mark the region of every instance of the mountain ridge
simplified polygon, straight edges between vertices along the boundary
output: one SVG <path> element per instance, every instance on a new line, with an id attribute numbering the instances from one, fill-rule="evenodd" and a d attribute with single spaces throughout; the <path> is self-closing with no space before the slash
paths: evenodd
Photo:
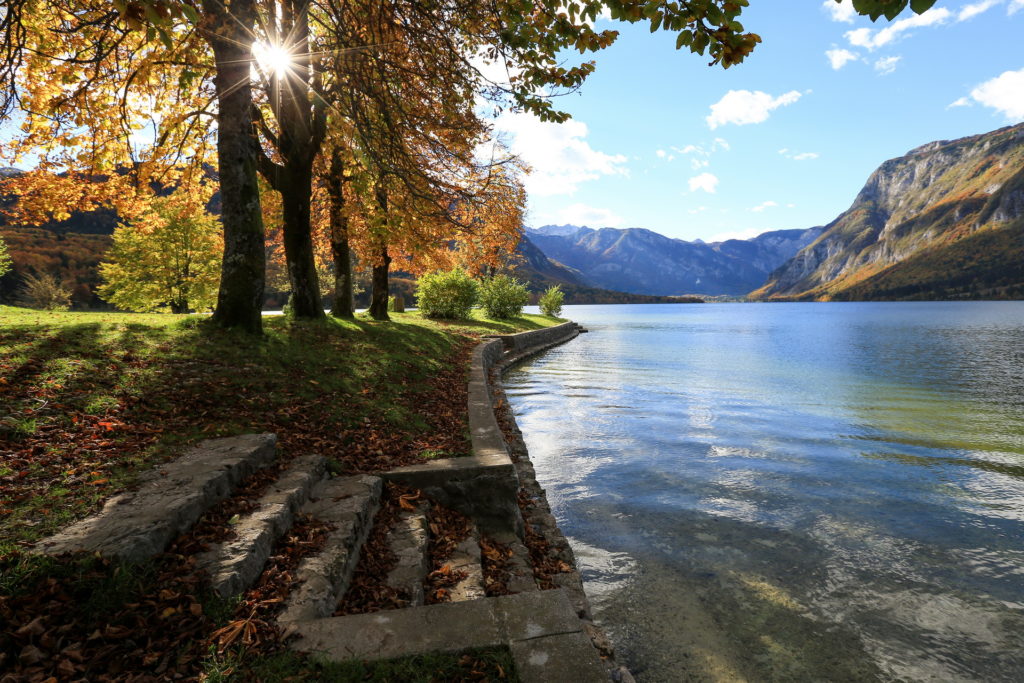
<path id="1" fill-rule="evenodd" d="M 742 295 L 765 282 L 769 273 L 818 236 L 822 227 L 769 231 L 748 240 L 727 240 L 711 243 L 676 239 L 642 228 L 595 228 L 571 225 L 547 225 L 526 230 L 526 235 L 546 256 L 578 272 L 587 284 L 596 287 L 640 294 L 677 296 L 686 294 L 727 295 Z"/>
<path id="2" fill-rule="evenodd" d="M 964 138 L 931 142 L 882 163 L 869 177 L 849 208 L 828 224 L 818 238 L 772 272 L 765 285 L 751 293 L 752 298 L 785 300 L 802 299 L 864 299 L 1016 297 L 1024 293 L 1024 268 L 1006 254 L 1014 252 L 1024 226 L 1024 123 Z"/>

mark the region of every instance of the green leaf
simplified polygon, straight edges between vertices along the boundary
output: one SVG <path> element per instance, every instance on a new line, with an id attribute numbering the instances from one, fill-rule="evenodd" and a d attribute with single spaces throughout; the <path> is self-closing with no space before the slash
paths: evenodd
<path id="1" fill-rule="evenodd" d="M 187 4 L 183 4 L 181 7 L 182 11 L 190 22 L 194 24 L 199 24 L 200 20 L 198 13 L 195 8 Z"/>

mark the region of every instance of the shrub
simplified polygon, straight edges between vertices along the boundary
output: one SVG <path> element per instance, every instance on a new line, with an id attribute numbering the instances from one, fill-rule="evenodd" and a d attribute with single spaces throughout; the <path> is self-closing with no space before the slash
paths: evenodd
<path id="1" fill-rule="evenodd" d="M 556 317 L 560 314 L 564 300 L 564 293 L 558 284 L 547 289 L 539 299 L 539 304 L 542 314 L 549 316 Z"/>
<path id="2" fill-rule="evenodd" d="M 71 293 L 55 275 L 44 273 L 39 275 L 28 274 L 24 276 L 19 299 L 19 303 L 26 307 L 51 311 L 67 311 L 70 305 Z"/>
<path id="3" fill-rule="evenodd" d="M 453 319 L 468 317 L 472 308 L 477 302 L 479 286 L 464 270 L 457 268 L 447 272 L 439 271 L 428 273 L 418 279 L 416 295 L 417 304 L 422 314 L 427 317 Z"/>
<path id="4" fill-rule="evenodd" d="M 489 318 L 504 319 L 515 317 L 521 314 L 523 306 L 529 302 L 529 294 L 524 284 L 506 275 L 502 274 L 485 279 L 481 285 L 480 302 Z"/>

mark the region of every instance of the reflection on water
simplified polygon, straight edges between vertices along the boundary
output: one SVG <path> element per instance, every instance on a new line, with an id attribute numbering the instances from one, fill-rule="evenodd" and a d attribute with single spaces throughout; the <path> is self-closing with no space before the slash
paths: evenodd
<path id="1" fill-rule="evenodd" d="M 735 304 L 567 307 L 565 314 L 587 326 L 591 332 L 508 373 L 507 391 L 556 515 L 575 548 L 598 616 L 610 628 L 622 657 L 642 680 L 1024 680 L 1024 302 Z"/>

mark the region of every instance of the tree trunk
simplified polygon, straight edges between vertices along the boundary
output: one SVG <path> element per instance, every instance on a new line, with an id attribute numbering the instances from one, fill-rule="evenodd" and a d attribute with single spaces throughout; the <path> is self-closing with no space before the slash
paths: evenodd
<path id="1" fill-rule="evenodd" d="M 354 317 L 354 304 L 351 261 L 351 252 L 348 233 L 348 219 L 344 212 L 345 199 L 344 194 L 344 165 L 340 151 L 336 149 L 333 153 L 327 183 L 330 200 L 330 224 L 331 244 L 335 277 L 335 286 L 331 312 L 333 316 L 350 319 Z"/>
<path id="2" fill-rule="evenodd" d="M 373 319 L 383 321 L 390 320 L 388 313 L 388 276 L 391 259 L 385 244 L 381 249 L 379 264 L 374 265 L 372 271 L 372 286 L 369 313 Z"/>
<path id="3" fill-rule="evenodd" d="M 286 164 L 285 177 L 281 193 L 282 199 L 283 236 L 291 292 L 290 307 L 295 318 L 314 319 L 325 317 L 320 295 L 319 281 L 313 251 L 311 232 L 311 215 L 312 180 L 311 163 Z"/>
<path id="4" fill-rule="evenodd" d="M 323 137 L 324 115 L 316 97 L 311 101 L 311 79 L 316 79 L 308 53 L 309 39 L 309 4 L 280 3 L 284 12 L 274 20 L 281 23 L 270 33 L 290 42 L 295 56 L 286 74 L 272 77 L 271 105 L 279 126 L 276 144 L 284 165 L 275 170 L 277 178 L 267 178 L 282 196 L 283 239 L 291 292 L 290 307 L 294 317 L 302 319 L 319 319 L 324 317 L 311 234 L 311 208 L 313 165 Z"/>
<path id="5" fill-rule="evenodd" d="M 264 234 L 257 178 L 257 157 L 259 150 L 250 112 L 252 101 L 250 82 L 251 45 L 256 13 L 253 0 L 233 0 L 229 7 L 215 0 L 204 0 L 204 11 L 214 17 L 214 26 L 205 34 L 214 51 L 216 70 L 214 82 L 218 99 L 218 160 L 221 197 L 221 217 L 224 233 L 224 252 L 219 293 L 213 320 L 221 326 L 239 328 L 256 333 L 262 332 L 262 310 L 265 270 Z"/>
<path id="6" fill-rule="evenodd" d="M 189 311 L 189 306 L 187 301 L 181 300 L 177 300 L 170 303 L 171 311 L 174 314 L 187 314 Z"/>

